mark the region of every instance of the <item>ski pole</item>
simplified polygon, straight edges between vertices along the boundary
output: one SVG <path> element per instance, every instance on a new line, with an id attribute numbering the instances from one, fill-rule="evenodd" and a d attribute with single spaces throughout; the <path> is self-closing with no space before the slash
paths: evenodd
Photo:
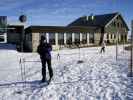
<path id="1" fill-rule="evenodd" d="M 25 66 L 26 68 L 25 64 L 26 60 L 25 62 L 25 58 L 23 58 L 23 70 L 24 82 L 24 87 L 26 87 L 26 71 Z"/>
<path id="2" fill-rule="evenodd" d="M 21 75 L 21 79 L 23 82 L 23 76 L 22 65 L 22 59 L 20 57 L 19 66 L 20 64 Z"/>
<path id="3" fill-rule="evenodd" d="M 22 83 L 24 80 L 23 73 L 23 69 L 22 60 L 20 57 L 19 65 L 20 64 L 21 76 Z M 24 89 L 24 84 L 23 87 Z"/>
<path id="4" fill-rule="evenodd" d="M 58 52 L 57 56 L 57 60 L 60 60 L 60 54 Z"/>

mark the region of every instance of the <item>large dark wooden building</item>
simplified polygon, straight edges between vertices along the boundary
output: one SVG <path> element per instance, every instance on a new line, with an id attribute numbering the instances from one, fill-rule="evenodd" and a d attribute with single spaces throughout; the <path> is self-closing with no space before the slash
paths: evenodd
<path id="1" fill-rule="evenodd" d="M 97 28 L 95 27 L 72 27 L 74 26 L 70 27 L 54 26 L 32 26 L 28 27 L 25 31 L 26 33 L 25 37 L 27 38 L 25 38 L 26 44 L 25 46 L 32 51 L 36 51 L 37 47 L 38 46 L 41 35 L 43 35 L 47 38 L 47 42 L 51 43 L 53 47 L 53 49 L 58 49 L 64 47 L 73 47 L 78 44 L 82 44 L 82 46 L 86 46 L 90 44 L 93 44 L 94 43 L 94 39 L 93 37 L 89 37 L 89 33 L 90 34 L 97 30 Z"/>
<path id="2" fill-rule="evenodd" d="M 66 26 L 29 26 L 29 27 L 25 29 L 25 47 L 29 49 L 31 51 L 36 51 L 39 43 L 40 37 L 41 35 L 45 35 L 47 39 L 47 41 L 51 43 L 54 49 L 58 49 L 62 47 L 72 47 L 78 44 L 81 46 L 98 45 L 104 40 L 109 44 L 115 44 L 117 39 L 119 43 L 126 43 L 127 41 L 128 31 L 129 31 L 128 27 L 121 14 L 119 13 L 112 13 L 110 14 L 97 15 L 89 16 L 84 16 L 77 19 Z"/>

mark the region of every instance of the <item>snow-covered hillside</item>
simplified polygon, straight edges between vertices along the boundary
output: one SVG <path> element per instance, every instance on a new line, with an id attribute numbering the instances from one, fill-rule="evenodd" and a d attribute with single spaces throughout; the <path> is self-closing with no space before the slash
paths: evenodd
<path id="1" fill-rule="evenodd" d="M 9 49 L 1 49 L 0 52 L 0 100 L 133 100 L 133 80 L 128 77 L 127 78 L 129 53 L 128 51 L 123 51 L 123 46 L 119 46 L 119 52 L 118 59 L 116 62 L 115 55 L 115 46 L 110 46 L 106 48 L 106 53 L 102 54 L 99 53 L 100 49 L 100 48 L 95 47 L 91 48 L 83 48 L 79 51 L 81 51 L 81 55 L 80 60 L 82 60 L 85 62 L 77 64 L 78 59 L 79 61 L 78 49 L 66 50 L 62 50 L 59 52 L 60 56 L 60 61 L 57 57 L 57 53 L 56 51 L 52 52 L 52 65 L 54 72 L 54 77 L 50 85 L 42 87 L 41 88 L 38 84 L 38 80 L 41 80 L 41 65 L 39 57 L 40 56 L 36 53 L 19 53 L 16 51 L 12 49 L 8 50 Z M 25 65 L 25 73 L 26 83 L 22 80 L 20 63 L 19 65 L 20 58 L 25 58 L 26 62 L 22 64 Z"/>

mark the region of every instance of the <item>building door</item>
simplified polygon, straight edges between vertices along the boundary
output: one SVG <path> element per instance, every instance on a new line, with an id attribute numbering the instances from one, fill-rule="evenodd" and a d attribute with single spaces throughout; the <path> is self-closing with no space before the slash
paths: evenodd
<path id="1" fill-rule="evenodd" d="M 49 33 L 49 43 L 52 43 L 50 44 L 55 45 L 55 33 Z"/>
<path id="2" fill-rule="evenodd" d="M 70 45 L 71 43 L 72 45 L 72 33 L 66 33 L 66 44 Z"/>
<path id="3" fill-rule="evenodd" d="M 80 44 L 80 33 L 75 33 L 75 44 Z"/>
<path id="4" fill-rule="evenodd" d="M 83 44 L 87 44 L 87 33 L 83 33 L 82 36 L 82 42 Z"/>
<path id="5" fill-rule="evenodd" d="M 90 33 L 89 36 L 89 41 L 90 43 L 94 43 L 94 33 Z"/>
<path id="6" fill-rule="evenodd" d="M 58 41 L 59 45 L 64 45 L 64 33 L 58 33 Z"/>

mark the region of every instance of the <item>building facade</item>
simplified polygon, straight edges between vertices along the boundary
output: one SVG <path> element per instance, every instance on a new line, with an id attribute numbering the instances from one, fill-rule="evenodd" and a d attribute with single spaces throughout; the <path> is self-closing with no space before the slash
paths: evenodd
<path id="1" fill-rule="evenodd" d="M 120 43 L 124 43 L 128 42 L 128 38 L 127 35 L 128 37 L 128 32 L 129 30 L 125 22 L 120 14 L 119 14 L 113 18 L 105 27 L 105 31 L 107 42 L 108 43 L 115 43 L 118 38 L 118 42 Z"/>
<path id="2" fill-rule="evenodd" d="M 99 41 L 99 45 L 104 39 L 108 44 L 112 44 L 116 43 L 117 38 L 119 43 L 126 42 L 127 42 L 128 38 L 127 35 L 128 37 L 128 33 L 129 29 L 121 14 L 117 12 L 115 13 L 105 14 L 101 15 L 85 16 L 79 18 L 74 21 L 67 26 L 86 26 L 97 27 L 101 29 L 101 32 L 100 33 L 96 33 L 95 31 L 95 43 L 98 43 Z M 100 37 L 100 42 L 99 40 Z"/>
<path id="3" fill-rule="evenodd" d="M 47 42 L 51 43 L 53 47 L 53 49 L 57 50 L 58 49 L 65 47 L 72 47 L 70 48 L 74 47 L 79 46 L 80 43 L 80 46 L 86 46 L 94 44 L 94 34 L 93 32 L 97 30 L 97 31 L 99 30 L 95 27 L 63 27 L 57 26 L 59 27 L 51 26 L 31 26 L 29 27 L 24 31 L 26 32 L 25 39 L 26 42 L 25 47 L 29 49 L 31 51 L 36 51 L 39 44 L 40 39 L 41 35 L 45 36 L 47 40 Z"/>
<path id="4" fill-rule="evenodd" d="M 126 43 L 128 40 L 127 35 L 128 37 L 128 31 L 129 31 L 128 27 L 121 14 L 117 13 L 110 13 L 112 14 L 107 14 L 91 16 L 84 16 L 77 19 L 71 23 L 67 26 L 29 26 L 29 27 L 25 29 L 25 47 L 31 51 L 35 52 L 37 49 L 37 45 L 38 47 L 40 39 L 41 35 L 43 35 L 47 38 L 47 42 L 51 43 L 53 47 L 54 50 L 64 47 L 71 47 L 82 46 L 99 45 L 103 42 L 101 41 L 106 41 L 108 45 L 109 44 L 115 44 L 117 41 L 117 39 L 119 43 Z"/>
<path id="5" fill-rule="evenodd" d="M 91 20 L 92 16 L 84 16 L 77 19 L 71 23 L 67 26 L 29 26 L 29 27 L 25 29 L 25 47 L 29 50 L 35 52 L 36 52 L 37 48 L 37 47 L 39 44 L 40 39 L 41 35 L 43 35 L 47 38 L 47 42 L 51 43 L 53 47 L 54 50 L 59 49 L 65 47 L 87 46 L 94 45 L 99 45 L 103 42 L 101 41 L 106 41 L 108 45 L 109 44 L 115 44 L 117 41 L 117 39 L 119 43 L 126 43 L 128 40 L 127 35 L 128 37 L 128 27 L 121 14 L 117 13 L 113 13 L 109 14 L 97 15 L 93 16 L 93 20 L 92 18 Z"/>

